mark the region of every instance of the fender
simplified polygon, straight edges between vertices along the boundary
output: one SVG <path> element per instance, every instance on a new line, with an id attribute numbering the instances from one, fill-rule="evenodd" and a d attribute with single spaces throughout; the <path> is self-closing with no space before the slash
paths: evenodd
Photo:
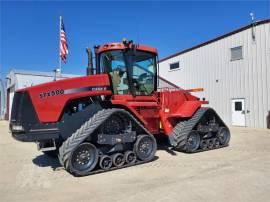
<path id="1" fill-rule="evenodd" d="M 194 113 L 201 107 L 202 103 L 198 98 L 192 95 L 188 92 L 183 92 L 183 90 L 173 90 L 163 89 L 160 93 L 160 106 L 159 115 L 163 130 L 164 130 L 165 135 L 170 135 L 176 123 L 180 120 L 187 119 L 193 116 Z"/>
<path id="2" fill-rule="evenodd" d="M 176 117 L 187 118 L 192 117 L 194 113 L 198 110 L 199 107 L 200 109 L 201 103 L 200 101 L 185 101 L 178 109 L 175 113 L 169 115 L 169 117 Z"/>

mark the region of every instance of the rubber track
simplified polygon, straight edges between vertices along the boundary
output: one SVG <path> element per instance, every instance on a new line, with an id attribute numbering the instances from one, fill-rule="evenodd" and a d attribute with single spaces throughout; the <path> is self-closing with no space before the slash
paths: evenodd
<path id="1" fill-rule="evenodd" d="M 89 136 L 100 126 L 112 115 L 115 113 L 120 113 L 125 114 L 131 118 L 136 124 L 144 130 L 147 134 L 152 136 L 152 134 L 137 120 L 128 112 L 123 109 L 113 108 L 111 109 L 104 109 L 99 111 L 95 114 L 87 121 L 74 133 L 66 140 L 64 141 L 62 145 L 59 149 L 59 160 L 63 167 L 70 171 L 69 168 L 69 159 L 72 152 L 76 147 L 80 144 Z M 104 172 L 104 170 L 96 171 L 94 169 L 93 173 L 103 172 Z M 145 162 L 137 162 L 139 163 L 134 163 L 136 164 L 140 164 Z M 127 167 L 132 165 L 125 165 L 122 167 Z"/>
<path id="2" fill-rule="evenodd" d="M 194 116 L 190 119 L 185 121 L 183 121 L 177 124 L 173 130 L 171 135 L 169 137 L 170 144 L 175 147 L 180 147 L 184 145 L 187 138 L 187 136 L 191 130 L 192 130 L 202 117 L 204 114 L 209 108 L 201 108 L 199 109 L 198 109 Z"/>
<path id="3" fill-rule="evenodd" d="M 187 152 L 186 149 L 187 136 L 200 120 L 203 116 L 208 110 L 213 110 L 213 112 L 215 112 L 212 108 L 208 108 L 205 107 L 198 109 L 194 116 L 190 119 L 185 121 L 183 121 L 177 124 L 173 130 L 172 134 L 169 137 L 170 144 L 176 149 L 185 152 Z M 207 148 L 206 150 L 199 149 L 193 152 L 193 153 L 198 152 L 209 150 L 212 150 Z M 228 145 L 221 145 L 218 147 L 212 149 L 215 149 L 227 146 Z M 220 119 L 216 113 L 214 114 Z M 225 125 L 223 122 L 222 123 Z"/>

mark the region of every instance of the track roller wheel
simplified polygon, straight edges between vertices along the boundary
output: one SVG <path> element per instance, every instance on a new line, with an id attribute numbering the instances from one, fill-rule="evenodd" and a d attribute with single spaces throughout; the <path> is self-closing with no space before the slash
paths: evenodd
<path id="1" fill-rule="evenodd" d="M 190 152 L 190 153 L 195 151 L 199 148 L 200 144 L 200 136 L 198 132 L 196 131 L 192 131 L 188 134 L 187 138 L 186 147 L 186 152 Z"/>
<path id="2" fill-rule="evenodd" d="M 203 150 L 206 150 L 207 149 L 207 145 L 208 145 L 206 140 L 201 140 L 200 144 L 200 148 Z"/>
<path id="3" fill-rule="evenodd" d="M 215 138 L 214 141 L 214 148 L 218 148 L 220 146 L 220 142 L 218 138 Z"/>
<path id="4" fill-rule="evenodd" d="M 220 127 L 218 131 L 217 136 L 219 140 L 221 145 L 228 145 L 228 144 L 230 140 L 230 132 L 228 128 L 224 127 Z"/>
<path id="5" fill-rule="evenodd" d="M 134 146 L 134 150 L 138 158 L 143 161 L 149 161 L 153 159 L 157 148 L 157 145 L 155 140 L 153 136 L 147 135 L 139 135 L 137 138 L 137 140 Z"/>
<path id="6" fill-rule="evenodd" d="M 71 154 L 69 161 L 69 170 L 76 175 L 80 175 L 81 176 L 86 175 L 92 171 L 95 167 L 98 161 L 98 152 L 96 148 L 93 144 L 89 143 L 81 143 L 79 146 L 74 149 L 74 150 Z"/>
<path id="7" fill-rule="evenodd" d="M 125 162 L 124 155 L 120 153 L 115 153 L 117 154 L 112 155 L 112 160 L 113 164 L 115 167 L 119 167 L 123 166 Z"/>
<path id="8" fill-rule="evenodd" d="M 135 153 L 131 151 L 127 151 L 126 153 L 125 151 L 124 158 L 125 162 L 128 164 L 134 164 L 136 161 L 136 154 Z"/>
<path id="9" fill-rule="evenodd" d="M 210 149 L 213 149 L 214 145 L 214 139 L 209 139 L 208 141 L 208 145 L 206 146 Z"/>
<path id="10" fill-rule="evenodd" d="M 102 155 L 100 159 L 99 165 L 101 169 L 105 170 L 109 170 L 111 168 L 112 164 L 113 164 L 112 159 L 110 156 L 106 155 Z"/>

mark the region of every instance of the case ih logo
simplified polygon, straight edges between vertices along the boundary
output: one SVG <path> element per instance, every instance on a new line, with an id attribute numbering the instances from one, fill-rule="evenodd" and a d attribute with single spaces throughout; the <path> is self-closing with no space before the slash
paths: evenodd
<path id="1" fill-rule="evenodd" d="M 76 88 L 68 89 L 64 90 L 64 94 L 67 94 L 76 93 L 90 91 L 101 91 L 108 90 L 108 86 L 89 86 L 91 87 L 86 87 Z"/>
<path id="2" fill-rule="evenodd" d="M 40 96 L 40 99 L 48 98 L 49 97 L 61 95 L 66 94 L 78 93 L 82 92 L 91 91 L 103 91 L 108 90 L 111 88 L 108 86 L 90 86 L 92 87 L 87 87 L 75 88 L 63 90 L 64 89 L 59 89 L 45 92 L 41 92 L 39 96 Z"/>

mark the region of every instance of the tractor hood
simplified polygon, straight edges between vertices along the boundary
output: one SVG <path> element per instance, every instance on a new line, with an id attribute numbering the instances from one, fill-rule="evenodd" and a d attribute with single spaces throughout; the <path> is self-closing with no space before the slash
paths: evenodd
<path id="1" fill-rule="evenodd" d="M 17 114 L 21 112 L 14 113 L 19 109 L 23 109 L 24 106 L 18 107 L 22 103 L 26 104 L 22 99 L 29 96 L 27 103 L 28 105 L 30 101 L 38 118 L 41 123 L 48 123 L 57 122 L 61 115 L 66 104 L 70 101 L 79 98 L 94 96 L 105 95 L 110 95 L 112 94 L 109 77 L 107 74 L 101 74 L 97 75 L 94 75 L 72 78 L 65 79 L 38 85 L 18 90 L 15 94 L 15 97 L 12 108 L 12 114 Z M 15 117 L 11 117 L 11 119 L 15 119 Z"/>

